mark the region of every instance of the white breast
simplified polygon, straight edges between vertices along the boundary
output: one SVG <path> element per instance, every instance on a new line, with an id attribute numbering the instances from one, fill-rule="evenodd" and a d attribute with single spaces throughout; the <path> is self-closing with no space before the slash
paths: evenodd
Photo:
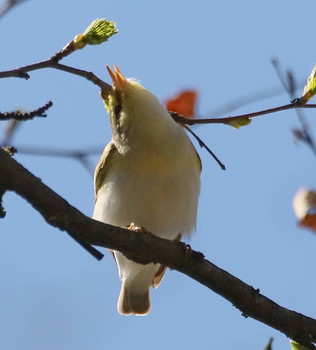
<path id="1" fill-rule="evenodd" d="M 127 227 L 132 223 L 143 228 L 160 237 L 167 239 L 175 239 L 180 234 L 189 234 L 195 228 L 200 181 L 200 170 L 194 149 L 186 135 L 184 141 L 170 152 L 169 147 L 167 153 L 160 149 L 155 152 L 141 152 L 141 158 L 138 152 L 132 152 L 119 158 L 108 174 L 103 185 L 98 192 L 93 218 L 116 226 Z M 130 157 L 128 163 L 125 157 Z"/>

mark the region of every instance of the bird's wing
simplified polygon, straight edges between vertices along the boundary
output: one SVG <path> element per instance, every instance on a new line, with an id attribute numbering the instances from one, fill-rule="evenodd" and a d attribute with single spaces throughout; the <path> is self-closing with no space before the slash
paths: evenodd
<path id="1" fill-rule="evenodd" d="M 162 280 L 167 269 L 168 268 L 163 265 L 160 265 L 160 266 L 154 277 L 153 281 L 152 282 L 152 286 L 155 288 L 157 288 L 160 284 Z M 177 241 L 180 242 L 182 237 L 182 236 L 181 232 L 176 239 L 173 241 Z M 198 159 L 200 162 L 201 165 L 201 162 L 198 154 L 197 153 Z"/>
<path id="2" fill-rule="evenodd" d="M 98 193 L 98 191 L 101 187 L 103 184 L 109 170 L 110 166 L 114 159 L 116 154 L 118 153 L 115 145 L 114 142 L 110 142 L 105 148 L 97 165 L 95 170 L 94 177 L 95 197 L 95 201 L 96 201 Z"/>
<path id="3" fill-rule="evenodd" d="M 153 279 L 152 284 L 152 285 L 154 288 L 158 288 L 159 285 L 162 280 L 167 269 L 168 268 L 160 264 L 160 266 Z"/>
<path id="4" fill-rule="evenodd" d="M 200 172 L 202 171 L 202 162 L 200 157 L 194 146 L 192 145 L 194 147 L 196 154 L 196 161 L 197 161 Z"/>
<path id="5" fill-rule="evenodd" d="M 191 141 L 192 140 L 190 140 L 192 148 L 193 148 L 196 155 L 196 159 L 195 160 L 197 164 L 198 168 L 200 171 L 201 173 L 202 169 L 202 162 L 200 157 L 196 149 Z"/>

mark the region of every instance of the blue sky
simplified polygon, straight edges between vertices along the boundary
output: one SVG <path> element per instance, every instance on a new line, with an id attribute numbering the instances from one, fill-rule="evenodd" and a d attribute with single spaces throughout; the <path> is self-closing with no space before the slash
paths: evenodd
<path id="1" fill-rule="evenodd" d="M 2 36 L 1 71 L 46 59 L 59 50 L 77 34 L 82 32 L 96 17 L 116 21 L 120 31 L 109 42 L 97 47 L 88 47 L 66 58 L 63 63 L 93 72 L 110 83 L 105 66 L 116 64 L 126 76 L 137 78 L 162 101 L 186 87 L 199 90 L 198 116 L 220 117 L 212 113 L 230 102 L 265 91 L 278 91 L 274 97 L 253 102 L 222 115 L 246 113 L 288 103 L 290 98 L 283 91 L 271 62 L 272 58 L 277 57 L 285 69 L 292 69 L 299 82 L 306 79 L 316 61 L 312 31 L 316 6 L 314 1 L 306 0 L 298 5 L 297 1 L 187 1 L 181 0 L 152 2 L 146 1 L 48 1 L 30 0 L 18 6 L 0 20 Z M 270 337 L 275 337 L 274 349 L 289 349 L 288 339 L 278 332 L 249 318 L 245 319 L 229 302 L 187 277 L 175 271 L 169 271 L 159 289 L 152 292 L 152 311 L 148 317 L 123 317 L 116 312 L 116 305 L 120 284 L 113 258 L 107 252 L 102 262 L 95 261 L 64 233 L 51 227 L 23 200 L 11 192 L 3 197 L 8 216 L 0 222 L 0 322 L 1 326 L 0 349 L 45 350 L 157 349 L 170 348 L 185 350 L 194 348 L 221 349 L 242 348 L 246 350 L 263 349 Z M 300 127 L 294 111 L 287 111 L 254 119 L 251 125 L 238 130 L 222 125 L 201 126 L 193 128 L 228 168 L 223 172 L 204 150 L 198 149 L 203 163 L 202 185 L 196 234 L 190 240 L 193 249 L 202 251 L 209 260 L 238 277 L 281 305 L 313 317 L 316 313 L 315 301 L 316 277 L 315 255 L 316 239 L 314 235 L 298 228 L 291 204 L 295 192 L 302 186 L 315 187 L 316 159 L 306 146 L 294 144 L 291 129 Z M 101 148 L 110 140 L 109 121 L 96 87 L 81 78 L 53 70 L 32 72 L 28 81 L 13 78 L 0 80 L 1 112 L 18 108 L 33 109 L 52 99 L 54 103 L 46 118 L 24 123 L 17 132 L 15 142 L 18 149 L 28 146 L 58 149 L 83 149 L 94 146 Z M 93 209 L 93 184 L 91 175 L 76 160 L 18 154 L 15 158 L 54 190 L 88 216 Z M 305 113 L 312 127 L 314 111 L 310 110 Z M 98 155 L 90 158 L 92 168 L 97 163 Z"/>

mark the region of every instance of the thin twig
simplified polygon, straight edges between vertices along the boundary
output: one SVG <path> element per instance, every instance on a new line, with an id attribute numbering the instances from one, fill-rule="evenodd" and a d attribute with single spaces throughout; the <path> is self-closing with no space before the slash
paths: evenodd
<path id="1" fill-rule="evenodd" d="M 265 89 L 264 89 L 251 93 L 247 93 L 246 95 L 242 95 L 223 104 L 208 111 L 206 115 L 224 115 L 230 113 L 238 108 L 243 107 L 251 103 L 252 103 L 280 95 L 284 93 L 283 89 L 279 87 L 270 87 Z"/>
<path id="2" fill-rule="evenodd" d="M 91 174 L 93 174 L 94 170 L 91 164 L 88 159 L 89 156 L 96 155 L 100 155 L 103 147 L 101 146 L 91 147 L 86 149 L 80 150 L 69 150 L 61 149 L 41 148 L 25 146 L 16 146 L 19 154 L 24 154 L 38 156 L 48 156 L 66 158 L 72 158 L 80 162 L 81 165 Z"/>
<path id="3" fill-rule="evenodd" d="M 91 147 L 86 149 L 71 150 L 63 149 L 41 148 L 26 146 L 21 145 L 23 146 L 16 146 L 18 149 L 19 154 L 37 155 L 42 156 L 64 157 L 65 158 L 79 158 L 85 156 L 100 154 L 102 150 L 102 146 Z"/>
<path id="4" fill-rule="evenodd" d="M 30 112 L 15 111 L 11 112 L 0 113 L 0 121 L 12 120 L 21 121 L 25 121 L 30 120 L 36 117 L 46 117 L 46 116 L 45 112 L 54 104 L 50 101 L 44 105 Z"/>
<path id="5" fill-rule="evenodd" d="M 293 81 L 288 79 L 289 77 L 288 73 L 286 78 L 282 70 L 278 59 L 274 58 L 271 61 L 272 64 L 275 70 L 282 85 L 285 91 L 289 93 L 291 89 L 292 93 L 293 91 Z M 292 95 L 291 97 L 292 101 L 294 98 Z"/>
<path id="6" fill-rule="evenodd" d="M 21 3 L 27 1 L 25 0 L 8 0 L 4 2 L 4 3 L 0 8 L 0 17 L 4 16 L 10 10 L 15 6 Z"/>
<path id="7" fill-rule="evenodd" d="M 11 144 L 12 142 L 13 137 L 16 131 L 20 124 L 21 123 L 15 120 L 10 120 L 12 121 L 7 122 L 5 128 L 3 140 L 0 143 L 0 145 L 5 146 Z"/>
<path id="8" fill-rule="evenodd" d="M 248 118 L 252 118 L 266 114 L 270 114 L 291 109 L 302 108 L 316 108 L 316 104 L 302 104 L 299 99 L 293 103 L 281 106 L 263 110 L 251 113 L 225 117 L 223 118 L 197 118 L 195 119 L 191 118 L 187 118 L 177 114 L 178 113 L 173 113 L 172 117 L 173 117 L 175 121 L 181 124 L 191 125 L 202 124 L 224 124 L 228 125 L 235 121 L 238 121 L 238 119 Z"/>
<path id="9" fill-rule="evenodd" d="M 310 131 L 310 128 L 306 120 L 305 115 L 301 109 L 295 109 L 296 113 L 301 125 L 302 129 L 297 129 L 291 130 L 296 138 L 306 143 L 310 148 L 316 157 L 316 144 Z M 272 63 L 279 78 L 285 90 L 293 101 L 295 98 L 297 86 L 296 80 L 292 71 L 288 70 L 284 73 L 278 60 L 273 58 Z"/>
<path id="10" fill-rule="evenodd" d="M 0 72 L 0 78 L 4 78 L 13 77 L 28 79 L 30 78 L 28 72 L 47 68 L 51 68 L 67 72 L 76 75 L 83 77 L 92 82 L 96 85 L 100 87 L 100 89 L 106 93 L 112 90 L 111 86 L 99 78 L 91 72 L 90 72 L 72 67 L 58 63 L 55 58 L 57 54 L 49 59 L 32 64 L 24 66 L 10 70 Z"/>
<path id="11" fill-rule="evenodd" d="M 58 62 L 64 57 L 63 52 L 68 50 L 64 49 L 57 53 L 49 59 L 40 62 L 10 70 L 0 72 L 0 78 L 15 77 L 27 79 L 31 76 L 27 73 L 32 71 L 47 68 L 51 68 L 60 70 L 83 77 L 100 87 L 103 94 L 107 94 L 112 90 L 111 86 L 90 72 L 61 64 Z M 316 105 L 311 104 L 307 105 L 303 103 L 300 99 L 296 99 L 293 103 L 252 113 L 245 114 L 234 116 L 230 116 L 223 118 L 206 118 L 196 119 L 186 118 L 173 112 L 173 117 L 175 121 L 181 124 L 191 125 L 200 124 L 210 124 L 214 123 L 221 124 L 231 124 L 232 122 L 242 118 L 250 118 L 273 113 L 290 109 L 303 108 L 316 108 Z"/>
<path id="12" fill-rule="evenodd" d="M 192 134 L 192 135 L 198 142 L 201 148 L 205 147 L 204 148 L 208 151 L 207 152 L 211 154 L 211 155 L 219 165 L 220 166 L 222 170 L 226 170 L 226 168 L 225 166 L 212 151 L 202 140 L 198 135 L 191 130 L 188 126 L 184 125 L 183 126 L 188 132 Z"/>

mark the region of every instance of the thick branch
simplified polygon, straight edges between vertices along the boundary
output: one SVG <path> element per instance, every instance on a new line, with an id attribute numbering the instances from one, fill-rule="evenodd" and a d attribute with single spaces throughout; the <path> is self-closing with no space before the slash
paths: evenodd
<path id="1" fill-rule="evenodd" d="M 17 193 L 27 200 L 36 209 L 43 215 L 47 222 L 54 226 L 60 227 L 54 223 L 56 222 L 65 221 L 70 221 L 66 214 L 61 219 L 59 216 L 63 211 L 67 212 L 68 203 L 52 191 L 50 191 L 48 187 L 42 184 L 40 179 L 35 177 L 7 154 L 4 150 L 0 148 L 0 204 L 2 204 L 2 197 L 6 190 L 11 190 Z M 100 261 L 104 256 L 87 242 L 88 241 L 74 230 L 68 232 L 79 244 L 96 258 Z M 63 207 L 57 209 L 56 207 L 52 206 L 52 202 L 49 200 L 51 196 L 55 196 L 61 200 Z M 44 194 L 49 197 L 42 196 L 40 192 L 41 185 L 47 189 Z M 10 175 L 14 177 L 14 179 L 9 179 Z M 5 212 L 2 207 L 2 212 Z"/>
<path id="2" fill-rule="evenodd" d="M 187 275 L 219 294 L 228 300 L 243 313 L 280 331 L 292 339 L 310 348 L 314 348 L 312 342 L 316 342 L 316 320 L 293 311 L 283 308 L 264 296 L 257 290 L 206 260 L 201 253 L 192 250 L 183 243 L 168 241 L 149 234 L 143 235 L 124 229 L 101 223 L 85 216 L 49 188 L 3 151 L 0 149 L 0 189 L 14 191 L 28 201 L 36 210 L 40 212 L 48 223 L 76 237 L 80 237 L 91 244 L 121 251 L 129 258 L 139 263 L 145 264 L 151 262 L 160 263 Z"/>

